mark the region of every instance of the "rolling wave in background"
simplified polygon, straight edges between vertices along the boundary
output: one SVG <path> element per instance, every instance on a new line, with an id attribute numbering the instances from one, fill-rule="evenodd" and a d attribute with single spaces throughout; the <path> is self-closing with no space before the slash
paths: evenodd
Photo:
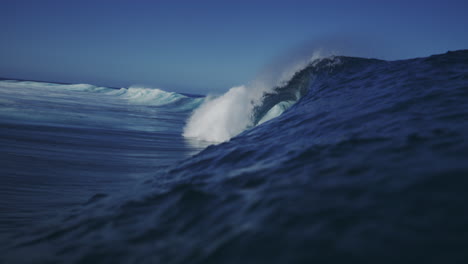
<path id="1" fill-rule="evenodd" d="M 219 97 L 199 97 L 135 87 L 115 89 L 85 85 L 66 85 L 4 81 L 0 83 L 2 170 L 0 208 L 6 213 L 0 222 L 3 239 L 0 259 L 6 262 L 41 263 L 45 262 L 108 263 L 329 263 L 393 263 L 397 262 L 462 263 L 467 259 L 468 229 L 467 203 L 468 167 L 468 51 L 464 50 L 424 58 L 390 61 L 341 56 L 309 58 L 273 78 L 260 79 L 243 86 L 234 87 Z"/>
<path id="2" fill-rule="evenodd" d="M 203 102 L 203 97 L 184 95 L 150 88 L 134 87 L 117 89 L 83 84 L 61 84 L 27 81 L 1 80 L 0 85 L 0 166 L 2 174 L 0 185 L 0 209 L 3 213 L 0 219 L 0 231 L 18 230 L 31 225 L 41 219 L 47 219 L 70 208 L 87 202 L 90 197 L 99 197 L 108 193 L 121 193 L 125 190 L 130 189 L 137 180 L 152 176 L 156 170 L 196 153 L 204 147 L 203 143 L 192 143 L 181 136 L 182 127 L 191 111 Z"/>

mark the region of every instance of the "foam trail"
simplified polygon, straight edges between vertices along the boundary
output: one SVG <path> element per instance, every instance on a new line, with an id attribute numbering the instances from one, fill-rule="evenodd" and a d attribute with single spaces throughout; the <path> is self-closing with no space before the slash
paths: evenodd
<path id="1" fill-rule="evenodd" d="M 310 57 L 295 62 L 288 65 L 279 71 L 264 74 L 250 84 L 234 87 L 220 97 L 216 97 L 208 96 L 200 107 L 195 110 L 189 119 L 183 133 L 184 137 L 213 142 L 224 142 L 237 135 L 248 128 L 254 126 L 253 117 L 253 113 L 254 107 L 261 104 L 263 99 L 263 95 L 268 92 L 273 92 L 274 88 L 283 85 L 293 77 L 295 73 L 304 68 L 313 61 L 322 58 L 321 51 L 313 53 Z M 283 106 L 283 110 L 270 113 L 270 119 L 275 117 L 283 112 L 285 109 Z"/>

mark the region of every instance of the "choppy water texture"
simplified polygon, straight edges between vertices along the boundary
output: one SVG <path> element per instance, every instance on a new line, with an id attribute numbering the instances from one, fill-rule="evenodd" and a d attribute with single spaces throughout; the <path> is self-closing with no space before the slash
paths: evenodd
<path id="1" fill-rule="evenodd" d="M 34 89 L 22 82 L 1 82 L 0 158 L 2 175 L 0 185 L 1 232 L 0 257 L 6 263 L 70 263 L 313 263 L 464 263 L 468 258 L 468 141 L 468 50 L 423 58 L 399 61 L 386 61 L 346 57 L 335 57 L 317 61 L 296 74 L 289 83 L 264 96 L 263 103 L 254 107 L 251 124 L 260 124 L 223 143 L 210 146 L 193 156 L 204 147 L 203 142 L 183 138 L 181 134 L 186 120 L 203 99 L 165 93 L 148 101 L 144 100 L 153 91 L 141 90 L 142 94 L 134 97 L 136 91 L 99 88 L 72 90 L 64 86 Z M 278 118 L 265 121 L 275 108 L 299 99 Z"/>

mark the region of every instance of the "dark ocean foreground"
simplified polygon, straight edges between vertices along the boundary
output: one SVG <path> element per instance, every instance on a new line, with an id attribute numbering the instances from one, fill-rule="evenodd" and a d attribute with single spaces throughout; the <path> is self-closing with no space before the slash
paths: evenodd
<path id="1" fill-rule="evenodd" d="M 98 192 L 82 198 L 87 201 L 79 205 L 64 205 L 55 209 L 59 215 L 20 227 L 5 224 L 0 251 L 0 263 L 347 263 L 468 263 L 468 51 L 457 51 L 425 58 L 397 61 L 386 61 L 347 57 L 334 57 L 317 61 L 296 74 L 288 84 L 265 96 L 264 104 L 256 107 L 253 119 L 256 123 L 271 107 L 291 98 L 290 94 L 301 94 L 301 99 L 278 117 L 250 129 L 222 144 L 209 146 L 195 156 L 186 158 L 181 154 L 171 165 L 163 164 L 149 176 L 146 169 L 152 161 L 146 155 L 143 164 L 131 158 L 128 167 L 120 162 L 119 173 L 123 178 L 125 169 L 143 170 L 141 177 L 133 182 L 131 191 L 115 185 L 124 181 L 107 177 L 118 191 L 107 189 L 101 198 Z M 7 152 L 2 144 L 3 166 L 17 161 L 15 156 L 29 144 L 54 144 L 50 137 L 37 138 L 37 133 L 18 140 L 26 145 L 17 148 L 11 141 Z M 147 150 L 146 154 L 173 150 L 168 142 L 165 149 L 151 149 L 161 137 L 150 138 L 151 130 L 144 145 L 127 133 L 129 143 L 121 147 L 132 157 L 138 157 L 140 148 Z M 82 133 L 74 129 L 61 131 L 65 139 L 75 132 L 76 144 L 81 144 L 97 134 Z M 76 162 L 75 173 L 89 168 L 96 178 L 101 175 L 86 164 L 79 163 L 86 157 L 76 155 L 65 160 Z M 2 134 L 15 134 L 11 130 L 22 129 L 14 117 L 2 124 Z M 2 201 L 2 207 L 14 219 L 15 202 Z M 180 138 L 178 153 L 191 153 L 194 142 L 184 145 Z M 83 149 L 88 152 L 106 139 L 108 134 L 98 134 L 99 139 Z M 108 155 L 119 155 L 120 149 L 109 144 L 104 146 Z M 39 162 L 34 173 L 56 168 Z M 59 160 L 50 153 L 42 152 L 44 159 Z M 167 130 L 182 132 L 182 124 Z M 65 198 L 81 192 L 72 188 Z M 167 132 L 168 137 L 178 139 L 175 132 Z M 114 128 L 116 142 L 121 127 Z M 89 108 L 86 114 L 91 115 L 99 110 Z M 16 167 L 5 169 L 11 174 Z"/>

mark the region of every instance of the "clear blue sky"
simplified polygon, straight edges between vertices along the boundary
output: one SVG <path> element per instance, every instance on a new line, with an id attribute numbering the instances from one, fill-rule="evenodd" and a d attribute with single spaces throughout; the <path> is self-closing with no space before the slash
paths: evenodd
<path id="1" fill-rule="evenodd" d="M 392 59 L 422 56 L 454 50 L 468 48 L 468 1 L 442 0 L 433 1 L 405 0 L 382 1 L 378 0 L 276 1 L 251 1 L 157 0 L 150 1 L 138 0 L 129 1 L 115 0 L 74 1 L 28 0 L 1 0 L 0 8 L 0 76 L 17 78 L 93 84 L 124 87 L 133 84 L 144 84 L 172 91 L 191 92 L 225 91 L 232 86 L 242 84 L 253 78 L 263 67 L 300 47 L 327 39 L 346 39 L 361 43 L 361 50 L 372 50 L 369 56 Z"/>

